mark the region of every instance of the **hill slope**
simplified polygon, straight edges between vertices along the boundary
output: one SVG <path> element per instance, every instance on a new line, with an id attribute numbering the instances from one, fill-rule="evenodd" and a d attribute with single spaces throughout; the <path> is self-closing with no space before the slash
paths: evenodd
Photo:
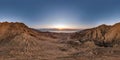
<path id="1" fill-rule="evenodd" d="M 118 47 L 113 47 L 115 46 L 119 46 L 120 34 L 119 35 L 120 29 L 120 23 L 118 23 L 112 26 L 102 25 L 99 26 L 91 29 L 89 29 L 74 33 L 75 34 L 69 33 L 59 33 L 41 32 L 37 30 L 33 29 L 32 29 L 28 27 L 23 23 L 15 22 L 17 23 L 2 22 L 4 23 L 0 23 L 0 60 L 97 60 L 99 59 L 104 60 L 102 59 L 108 60 L 112 59 L 119 60 L 120 52 L 119 54 L 120 50 Z M 105 48 L 108 47 L 110 48 Z"/>
<path id="2" fill-rule="evenodd" d="M 111 26 L 106 25 L 104 24 L 94 28 L 88 29 L 75 33 L 71 36 L 71 38 L 76 39 L 77 39 L 81 42 L 92 41 L 94 41 L 95 44 L 99 46 L 103 46 L 108 47 L 109 46 L 113 46 L 120 43 L 119 40 L 120 42 L 120 23 L 116 23 L 115 25 Z"/>
<path id="3" fill-rule="evenodd" d="M 54 38 L 50 36 L 53 36 L 48 34 L 50 33 L 43 33 L 39 31 L 32 29 L 26 26 L 25 24 L 17 22 L 16 23 L 8 22 L 2 22 L 4 23 L 0 23 L 0 59 L 5 60 L 5 59 L 10 60 L 14 60 L 12 59 L 19 60 L 17 59 L 25 60 L 46 59 L 50 59 L 50 58 L 52 59 L 57 56 L 63 56 L 63 53 L 65 56 L 64 52 L 62 52 L 60 48 L 64 47 L 64 44 L 61 44 L 56 41 L 59 39 L 54 39 Z"/>

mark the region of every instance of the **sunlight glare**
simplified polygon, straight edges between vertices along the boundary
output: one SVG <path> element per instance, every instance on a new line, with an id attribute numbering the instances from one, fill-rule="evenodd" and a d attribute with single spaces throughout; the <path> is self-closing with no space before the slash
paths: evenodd
<path id="1" fill-rule="evenodd" d="M 54 26 L 54 28 L 61 30 L 67 28 L 65 25 L 58 25 Z"/>

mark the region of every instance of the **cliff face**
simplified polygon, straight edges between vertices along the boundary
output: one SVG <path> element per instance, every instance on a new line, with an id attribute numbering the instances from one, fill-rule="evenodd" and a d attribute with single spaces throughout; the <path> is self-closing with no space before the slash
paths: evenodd
<path id="1" fill-rule="evenodd" d="M 76 33 L 71 36 L 71 38 L 76 39 L 77 39 L 81 42 L 90 41 L 94 41 L 95 44 L 101 46 L 107 46 L 105 47 L 109 46 L 113 46 L 114 44 L 118 44 L 118 42 L 120 39 L 120 33 L 119 35 L 120 31 L 120 23 L 118 23 L 112 26 L 104 25 L 104 24 L 94 28 L 84 30 Z"/>

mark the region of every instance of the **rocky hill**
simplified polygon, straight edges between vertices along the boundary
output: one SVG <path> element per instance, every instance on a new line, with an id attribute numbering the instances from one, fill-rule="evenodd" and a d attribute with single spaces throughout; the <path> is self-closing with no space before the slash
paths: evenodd
<path id="1" fill-rule="evenodd" d="M 109 26 L 104 24 L 94 28 L 84 30 L 79 32 L 73 33 L 57 33 L 43 32 L 30 28 L 23 23 L 17 22 L 4 22 L 0 23 L 0 60 L 99 60 L 97 59 L 102 60 L 120 60 L 119 55 L 120 57 L 120 48 L 118 48 L 120 39 L 120 23 L 118 23 L 112 26 Z M 108 47 L 110 48 L 107 48 Z"/>
<path id="2" fill-rule="evenodd" d="M 120 44 L 120 33 L 119 35 L 120 31 L 120 23 L 117 23 L 112 26 L 108 25 L 106 25 L 104 24 L 94 28 L 88 29 L 78 32 L 74 33 L 71 37 L 71 38 L 76 39 L 77 39 L 81 42 L 92 41 L 97 45 L 100 46 L 109 47 L 116 46 L 114 45 Z"/>
<path id="3" fill-rule="evenodd" d="M 74 44 L 70 45 L 72 44 L 67 43 L 70 41 L 66 39 L 68 39 L 70 35 L 66 33 L 57 33 L 43 32 L 30 28 L 23 23 L 17 22 L 1 22 L 0 25 L 0 60 L 55 60 L 62 59 L 67 56 L 71 55 L 73 53 L 77 52 L 77 49 L 71 46 L 73 45 L 74 47 Z M 74 43 L 74 41 L 72 42 Z"/>
<path id="4" fill-rule="evenodd" d="M 62 56 L 62 54 L 63 54 L 59 48 L 61 47 L 61 49 L 63 45 L 61 44 L 60 46 L 58 42 L 58 45 L 56 41 L 59 40 L 54 38 L 53 39 L 52 34 L 50 36 L 49 33 L 45 33 L 38 31 L 34 29 L 32 29 L 28 27 L 23 23 L 15 22 L 3 22 L 1 23 L 0 24 L 0 60 L 14 60 L 12 59 L 17 60 L 31 60 L 35 59 L 33 60 L 38 59 L 48 59 L 52 58 L 51 59 L 56 56 L 58 56 L 55 54 L 59 54 L 57 55 Z M 53 52 L 57 51 L 56 52 L 56 53 Z"/>
<path id="5" fill-rule="evenodd" d="M 30 44 L 30 45 L 34 43 L 35 42 L 37 42 L 37 40 L 44 40 L 47 38 L 43 38 L 46 36 L 40 34 L 40 32 L 36 31 L 35 30 L 28 27 L 23 23 L 15 22 L 16 23 L 12 22 L 2 22 L 4 23 L 0 23 L 0 44 L 5 45 L 9 45 L 10 46 L 12 45 L 10 44 L 15 45 L 13 44 L 22 46 L 22 44 L 25 45 L 26 44 Z"/>

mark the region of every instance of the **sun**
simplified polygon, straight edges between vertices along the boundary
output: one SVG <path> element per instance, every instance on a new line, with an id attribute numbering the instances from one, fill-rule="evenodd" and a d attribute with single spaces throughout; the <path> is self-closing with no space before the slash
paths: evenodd
<path id="1" fill-rule="evenodd" d="M 61 30 L 67 28 L 65 25 L 58 25 L 54 26 L 54 28 Z"/>

